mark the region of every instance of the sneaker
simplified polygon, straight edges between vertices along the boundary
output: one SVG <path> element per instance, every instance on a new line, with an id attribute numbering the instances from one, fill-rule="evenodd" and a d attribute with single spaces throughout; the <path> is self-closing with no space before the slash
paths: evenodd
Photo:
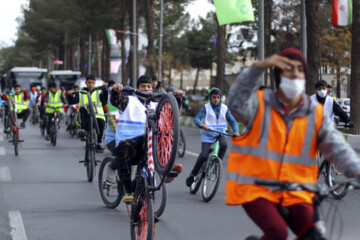
<path id="1" fill-rule="evenodd" d="M 9 134 L 11 130 L 9 126 L 8 128 L 4 129 L 4 133 Z"/>
<path id="2" fill-rule="evenodd" d="M 164 181 L 165 183 L 169 183 L 172 182 L 175 178 L 176 177 L 182 172 L 183 168 L 184 167 L 180 164 L 178 164 L 174 166 L 166 177 Z"/>
<path id="3" fill-rule="evenodd" d="M 186 180 L 186 185 L 189 187 L 193 184 L 194 180 L 194 175 L 193 177 L 190 173 L 190 175 Z"/>
<path id="4" fill-rule="evenodd" d="M 96 147 L 96 152 L 101 153 L 105 150 L 104 149 L 100 144 L 97 144 Z"/>
<path id="5" fill-rule="evenodd" d="M 45 138 L 46 141 L 50 141 L 50 135 L 47 135 Z"/>
<path id="6" fill-rule="evenodd" d="M 129 195 L 129 193 L 125 193 L 123 200 L 124 203 L 129 204 L 133 204 L 134 202 L 134 193 L 130 193 Z"/>
<path id="7" fill-rule="evenodd" d="M 116 184 L 117 171 L 112 169 L 109 166 L 107 169 L 106 182 L 112 184 Z"/>
<path id="8" fill-rule="evenodd" d="M 25 122 L 21 122 L 20 126 L 21 128 L 25 128 Z"/>

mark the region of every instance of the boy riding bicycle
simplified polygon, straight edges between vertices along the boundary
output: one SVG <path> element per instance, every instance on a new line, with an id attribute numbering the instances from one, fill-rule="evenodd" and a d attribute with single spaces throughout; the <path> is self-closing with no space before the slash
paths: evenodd
<path id="1" fill-rule="evenodd" d="M 116 169 L 118 172 L 122 183 L 125 189 L 125 195 L 123 201 L 126 203 L 134 203 L 134 196 L 133 187 L 131 179 L 131 165 L 136 165 L 141 159 L 145 158 L 147 153 L 144 149 L 144 141 L 146 118 L 144 102 L 147 100 L 142 97 L 132 96 L 125 96 L 121 94 L 123 88 L 123 84 L 115 84 L 113 89 L 111 92 L 111 104 L 119 109 L 119 119 L 116 130 L 116 141 L 115 158 L 107 170 L 107 182 L 111 184 L 116 184 Z M 138 78 L 137 83 L 137 89 L 146 92 L 153 92 L 152 81 L 151 77 L 143 75 Z M 180 173 L 182 170 L 182 165 L 179 164 L 174 166 L 173 171 Z M 176 90 L 179 94 L 178 97 L 183 97 L 184 92 L 180 90 Z M 151 107 L 155 109 L 156 103 L 152 101 Z M 173 178 L 167 178 L 164 182 L 169 182 L 173 180 Z"/>
<path id="2" fill-rule="evenodd" d="M 201 135 L 202 149 L 195 164 L 193 169 L 190 174 L 190 175 L 186 180 L 186 184 L 189 188 L 194 181 L 195 176 L 197 175 L 201 167 L 208 157 L 210 152 L 210 148 L 213 143 L 216 142 L 219 135 L 218 133 L 210 132 L 207 130 L 211 129 L 223 132 L 225 132 L 227 128 L 227 123 L 229 123 L 234 132 L 235 136 L 239 136 L 239 131 L 238 124 L 233 117 L 227 106 L 221 102 L 222 95 L 221 90 L 217 88 L 212 88 L 209 93 L 209 101 L 211 102 L 205 104 L 198 114 L 194 117 L 194 124 L 199 127 L 203 128 Z M 218 156 L 222 160 L 226 152 L 227 147 L 226 136 L 221 136 L 219 140 L 220 149 Z"/>

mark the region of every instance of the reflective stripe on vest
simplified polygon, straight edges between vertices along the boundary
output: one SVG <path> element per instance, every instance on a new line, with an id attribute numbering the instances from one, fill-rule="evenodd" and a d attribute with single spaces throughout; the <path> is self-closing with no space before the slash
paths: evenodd
<path id="1" fill-rule="evenodd" d="M 50 108 L 46 108 L 46 112 L 49 113 L 54 113 L 56 111 L 60 111 L 62 107 L 61 96 L 61 91 L 59 90 L 57 90 L 55 94 L 50 91 L 49 90 L 48 101 L 48 106 L 56 108 L 57 109 Z"/>
<path id="2" fill-rule="evenodd" d="M 105 115 L 103 107 L 99 97 L 101 90 L 95 90 L 91 95 L 91 99 L 94 106 L 94 107 L 96 118 L 100 118 L 104 120 L 105 120 Z M 87 96 L 87 95 L 79 93 L 79 107 L 83 107 L 87 108 L 89 104 L 88 104 L 89 102 Z"/>
<path id="3" fill-rule="evenodd" d="M 210 103 L 206 103 L 208 104 L 205 104 L 206 112 L 206 114 L 204 118 L 203 123 L 207 125 L 213 130 L 221 131 L 225 131 L 227 126 L 226 115 L 227 109 L 228 109 L 226 105 L 222 104 L 221 107 L 218 119 L 214 110 Z"/>
<path id="4" fill-rule="evenodd" d="M 17 112 L 18 113 L 22 111 L 23 110 L 28 108 L 28 102 L 26 101 L 24 101 L 24 94 L 22 93 L 20 94 L 14 95 L 14 99 L 16 104 Z"/>
<path id="5" fill-rule="evenodd" d="M 298 192 L 287 192 L 272 194 L 268 189 L 254 184 L 255 179 L 267 179 L 298 182 L 303 183 L 316 183 L 318 171 L 318 166 L 316 158 L 317 150 L 317 134 L 321 126 L 323 114 L 322 105 L 312 106 L 307 116 L 284 120 L 285 117 L 273 108 L 270 103 L 265 103 L 264 97 L 262 92 L 257 92 L 259 101 L 258 111 L 251 128 L 249 132 L 242 136 L 233 139 L 228 163 L 226 189 L 226 202 L 229 204 L 241 204 L 252 201 L 258 198 L 264 198 L 270 201 L 280 203 L 285 206 L 304 202 L 311 203 L 313 194 L 302 191 Z"/>

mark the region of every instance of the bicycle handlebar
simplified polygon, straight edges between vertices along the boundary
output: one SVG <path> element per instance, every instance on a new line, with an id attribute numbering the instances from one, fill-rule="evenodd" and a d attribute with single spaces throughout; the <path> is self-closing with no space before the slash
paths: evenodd
<path id="1" fill-rule="evenodd" d="M 209 131 L 217 133 L 221 135 L 230 136 L 231 137 L 235 137 L 235 135 L 234 134 L 230 134 L 218 131 L 210 129 L 209 129 L 205 131 Z M 200 128 L 206 130 L 202 127 L 198 127 Z"/>

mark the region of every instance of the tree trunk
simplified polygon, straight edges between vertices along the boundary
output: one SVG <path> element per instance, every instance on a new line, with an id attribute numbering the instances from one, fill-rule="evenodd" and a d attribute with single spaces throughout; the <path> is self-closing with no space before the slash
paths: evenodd
<path id="1" fill-rule="evenodd" d="M 265 58 L 270 56 L 271 54 L 271 26 L 272 10 L 273 0 L 266 0 L 268 1 L 264 1 L 264 36 Z M 270 74 L 269 75 L 269 71 L 266 70 L 265 73 L 265 85 L 269 87 L 269 83 L 268 78 Z"/>
<path id="2" fill-rule="evenodd" d="M 183 71 L 181 68 L 180 79 L 180 89 L 183 89 Z"/>
<path id="3" fill-rule="evenodd" d="M 340 72 L 340 67 L 338 63 L 337 62 L 336 73 L 336 96 L 337 98 L 341 98 L 341 84 L 340 77 L 341 79 Z"/>
<path id="4" fill-rule="evenodd" d="M 199 66 L 197 69 L 196 76 L 193 88 L 194 94 L 196 94 L 196 88 L 198 84 L 198 81 L 200 69 Z"/>
<path id="5" fill-rule="evenodd" d="M 308 66 L 306 86 L 306 91 L 309 95 L 313 93 L 315 84 L 319 79 L 320 55 L 320 37 L 319 14 L 320 3 L 319 1 L 309 0 L 305 0 L 306 8 L 307 33 L 307 66 Z"/>
<path id="6" fill-rule="evenodd" d="M 86 76 L 87 74 L 86 68 L 85 67 L 87 63 L 86 44 L 86 39 L 83 37 L 81 37 L 80 40 L 80 70 L 83 76 Z"/>
<path id="7" fill-rule="evenodd" d="M 103 44 L 104 42 L 103 55 L 105 56 L 104 59 L 103 74 L 102 74 L 104 82 L 105 81 L 109 81 L 110 79 L 110 68 L 111 56 L 110 58 L 111 50 L 111 46 L 108 42 L 106 38 L 106 35 L 104 31 L 103 34 Z"/>
<path id="8" fill-rule="evenodd" d="M 102 65 L 101 63 L 101 59 L 100 44 L 99 33 L 96 33 L 96 52 L 97 56 L 96 54 L 97 60 L 97 76 L 104 78 L 102 79 L 108 81 L 108 78 L 103 77 L 102 72 L 102 68 L 101 70 Z"/>
<path id="9" fill-rule="evenodd" d="M 146 25 L 146 29 L 148 40 L 147 52 L 146 65 L 146 74 L 151 75 L 157 74 L 156 73 L 156 69 L 154 41 L 154 12 L 154 0 L 145 0 L 145 11 Z"/>
<path id="10" fill-rule="evenodd" d="M 224 84 L 225 78 L 225 61 L 226 49 L 225 34 L 225 30 L 226 26 L 225 25 L 221 26 L 218 25 L 217 30 L 217 72 L 216 83 L 217 87 L 223 91 Z"/>
<path id="11" fill-rule="evenodd" d="M 359 83 L 360 79 L 360 60 L 358 56 L 360 55 L 360 47 L 359 49 L 360 43 L 360 1 L 353 1 L 353 17 L 352 30 L 352 34 L 351 67 L 350 91 L 351 100 L 350 102 L 351 110 L 350 115 L 352 121 L 356 123 L 354 127 L 350 130 L 354 134 L 360 134 L 360 108 L 358 107 L 360 104 L 360 87 Z"/>

